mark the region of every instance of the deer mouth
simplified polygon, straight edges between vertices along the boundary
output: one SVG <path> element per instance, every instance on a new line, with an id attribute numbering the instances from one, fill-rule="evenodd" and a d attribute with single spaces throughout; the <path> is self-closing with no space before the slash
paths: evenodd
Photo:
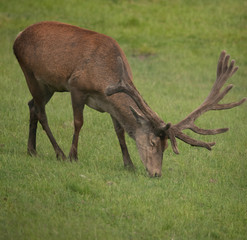
<path id="1" fill-rule="evenodd" d="M 161 177 L 162 175 L 161 170 L 157 170 L 150 172 L 151 171 L 146 168 L 147 174 L 148 172 L 149 177 L 154 178 Z"/>

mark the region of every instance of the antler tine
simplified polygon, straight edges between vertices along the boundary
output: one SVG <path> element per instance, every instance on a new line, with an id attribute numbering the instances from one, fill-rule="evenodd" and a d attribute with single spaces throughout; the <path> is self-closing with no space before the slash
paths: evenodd
<path id="1" fill-rule="evenodd" d="M 190 129 L 196 133 L 204 135 L 213 135 L 226 132 L 229 128 L 225 128 L 209 130 L 202 129 L 196 126 L 194 123 L 197 118 L 204 113 L 210 110 L 220 110 L 229 109 L 240 105 L 244 103 L 247 99 L 247 98 L 243 98 L 243 99 L 237 102 L 230 103 L 224 104 L 219 104 L 219 101 L 221 101 L 229 91 L 233 88 L 232 84 L 228 85 L 224 90 L 220 92 L 221 89 L 225 83 L 239 68 L 235 66 L 235 62 L 233 59 L 229 65 L 230 55 L 226 55 L 226 51 L 222 51 L 218 61 L 217 70 L 217 77 L 215 82 L 208 96 L 200 106 L 192 112 L 184 119 L 177 124 L 171 126 L 168 132 L 174 152 L 178 153 L 177 145 L 175 139 L 174 141 L 174 136 L 187 143 L 194 146 L 204 147 L 211 151 L 211 147 L 216 143 L 208 143 L 196 140 L 188 136 L 181 131 L 185 129 Z"/>
<path id="2" fill-rule="evenodd" d="M 168 131 L 168 135 L 171 142 L 171 145 L 174 153 L 179 154 L 179 150 L 178 150 L 176 138 L 174 129 L 171 127 L 170 128 Z"/>
<path id="3" fill-rule="evenodd" d="M 211 150 L 211 147 L 215 145 L 215 142 L 209 142 L 209 143 L 197 140 L 194 139 L 183 133 L 179 133 L 176 137 L 185 142 L 186 143 L 190 144 L 191 146 L 195 146 L 207 148 L 209 150 Z"/>

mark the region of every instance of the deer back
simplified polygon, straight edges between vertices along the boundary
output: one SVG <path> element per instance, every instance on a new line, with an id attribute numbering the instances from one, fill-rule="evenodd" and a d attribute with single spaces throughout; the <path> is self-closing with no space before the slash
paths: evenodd
<path id="1" fill-rule="evenodd" d="M 69 81 L 73 78 L 77 78 L 80 74 L 84 74 L 86 81 L 85 83 L 81 82 L 81 88 L 90 91 L 100 91 L 108 85 L 119 79 L 119 70 L 117 64 L 117 57 L 120 56 L 123 60 L 129 80 L 132 80 L 132 74 L 125 56 L 118 44 L 115 40 L 105 35 L 71 25 L 54 22 L 43 22 L 32 25 L 19 34 L 14 44 L 14 51 L 17 58 L 23 68 L 28 71 L 32 71 L 35 76 L 39 81 L 52 87 L 56 91 L 70 91 L 70 86 Z"/>

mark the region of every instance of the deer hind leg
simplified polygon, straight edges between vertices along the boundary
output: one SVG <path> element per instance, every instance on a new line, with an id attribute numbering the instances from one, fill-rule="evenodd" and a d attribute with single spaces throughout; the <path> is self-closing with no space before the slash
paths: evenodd
<path id="1" fill-rule="evenodd" d="M 64 160 L 67 158 L 57 143 L 49 127 L 47 118 L 45 110 L 45 105 L 38 105 L 37 109 L 38 111 L 37 115 L 40 123 L 43 129 L 46 133 L 55 151 L 57 159 L 61 159 L 60 158 Z"/>
<path id="2" fill-rule="evenodd" d="M 81 129 L 83 125 L 83 111 L 85 104 L 85 95 L 81 92 L 75 89 L 72 89 L 71 92 L 71 96 L 73 112 L 74 120 L 74 131 L 72 143 L 69 155 L 70 160 L 73 161 L 73 160 L 77 161 L 78 158 L 77 153 L 78 144 L 79 134 Z"/>
<path id="3" fill-rule="evenodd" d="M 37 108 L 36 110 L 34 99 L 32 99 L 32 100 L 28 102 L 28 104 L 30 112 L 29 130 L 28 145 L 28 154 L 32 156 L 33 156 L 37 155 L 36 148 L 36 139 L 37 125 L 38 121 Z M 51 96 L 47 97 L 46 98 L 46 103 L 49 101 L 52 95 L 51 93 Z"/>
<path id="4" fill-rule="evenodd" d="M 125 132 L 124 130 L 118 121 L 112 116 L 111 115 L 112 119 L 116 134 L 118 138 L 122 153 L 124 165 L 126 167 L 134 168 L 134 165 L 130 157 L 125 140 Z"/>
<path id="5" fill-rule="evenodd" d="M 33 97 L 33 99 L 29 102 L 30 116 L 29 134 L 28 145 L 28 153 L 34 155 L 32 154 L 36 154 L 36 138 L 37 122 L 39 121 L 43 129 L 46 133 L 55 151 L 57 158 L 62 158 L 64 161 L 66 158 L 63 152 L 57 143 L 49 127 L 47 118 L 45 110 L 45 106 L 48 102 L 52 96 L 54 92 L 50 90 L 44 85 L 39 84 L 32 72 L 28 72 L 24 69 L 23 71 L 25 75 L 29 89 Z"/>
<path id="6" fill-rule="evenodd" d="M 37 155 L 36 148 L 36 137 L 37 127 L 38 119 L 35 108 L 34 104 L 34 100 L 32 99 L 28 104 L 30 112 L 29 132 L 28 143 L 28 150 L 27 150 L 29 155 L 33 156 Z"/>

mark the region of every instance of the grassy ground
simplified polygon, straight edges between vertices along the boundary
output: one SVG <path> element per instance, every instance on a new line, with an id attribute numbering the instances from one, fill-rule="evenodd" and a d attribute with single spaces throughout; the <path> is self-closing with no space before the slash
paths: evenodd
<path id="1" fill-rule="evenodd" d="M 85 109 L 85 125 L 81 133 L 79 148 L 79 163 L 56 162 L 54 151 L 43 131 L 39 126 L 37 140 L 38 158 L 27 157 L 26 149 L 28 126 L 28 108 L 26 103 L 31 98 L 22 73 L 12 53 L 12 45 L 17 33 L 32 23 L 43 20 L 55 20 L 69 23 L 101 32 L 111 36 L 118 41 L 126 53 L 133 71 L 135 83 L 147 102 L 165 121 L 178 122 L 204 99 L 213 84 L 218 56 L 224 48 L 235 58 L 240 68 L 236 75 L 229 81 L 236 85 L 225 101 L 239 100 L 247 94 L 247 28 L 247 2 L 242 0 L 228 1 L 199 1 L 189 0 L 185 1 L 137 0 L 122 1 L 114 0 L 69 1 L 59 0 L 52 1 L 8 0 L 0 4 L 0 185 L 0 239 L 247 239 L 247 233 L 247 149 L 246 118 L 247 104 L 229 111 L 209 113 L 198 120 L 198 125 L 206 127 L 231 127 L 229 132 L 219 136 L 201 138 L 208 141 L 216 140 L 217 144 L 211 152 L 179 143 L 180 155 L 174 155 L 170 147 L 165 153 L 162 179 L 148 179 L 133 142 L 129 137 L 127 141 L 132 158 L 137 168 L 136 172 L 129 172 L 123 168 L 120 151 L 110 118 L 107 114 L 101 114 L 88 108 Z M 65 152 L 69 151 L 73 131 L 72 122 L 72 112 L 69 93 L 55 95 L 46 108 L 51 128 L 57 140 Z"/>

